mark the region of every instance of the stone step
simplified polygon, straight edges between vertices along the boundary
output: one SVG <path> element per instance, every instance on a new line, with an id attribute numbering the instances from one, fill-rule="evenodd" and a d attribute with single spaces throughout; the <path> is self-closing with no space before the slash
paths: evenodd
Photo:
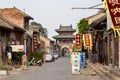
<path id="1" fill-rule="evenodd" d="M 113 80 L 120 80 L 120 78 L 119 77 L 114 75 L 115 74 L 107 73 L 109 74 L 105 74 Z"/>
<path id="2" fill-rule="evenodd" d="M 99 69 L 95 69 L 95 72 L 104 80 L 112 80 L 112 79 L 106 76 L 103 72 L 99 71 Z"/>
<path id="3" fill-rule="evenodd" d="M 119 72 L 115 70 L 110 70 L 110 74 L 111 73 L 119 77 L 120 77 L 120 72 Z"/>
<path id="4" fill-rule="evenodd" d="M 106 77 L 110 78 L 112 80 L 120 80 L 120 77 L 115 75 L 116 74 L 114 74 L 110 72 L 112 70 L 108 70 L 106 69 L 105 71 L 102 67 L 97 70 L 101 71 L 105 76 L 106 74 Z"/>

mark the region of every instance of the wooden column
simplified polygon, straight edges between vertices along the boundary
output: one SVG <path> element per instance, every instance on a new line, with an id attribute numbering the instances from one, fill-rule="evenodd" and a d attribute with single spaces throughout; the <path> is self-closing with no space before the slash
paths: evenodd
<path id="1" fill-rule="evenodd" d="M 112 32 L 112 67 L 116 66 L 115 65 L 115 49 L 114 36 Z"/>
<path id="2" fill-rule="evenodd" d="M 109 34 L 108 33 L 107 40 L 107 50 L 108 54 L 107 52 L 108 56 L 108 66 L 110 62 L 109 53 L 109 49 L 110 51 L 109 46 L 109 42 L 110 42 L 109 38 Z"/>

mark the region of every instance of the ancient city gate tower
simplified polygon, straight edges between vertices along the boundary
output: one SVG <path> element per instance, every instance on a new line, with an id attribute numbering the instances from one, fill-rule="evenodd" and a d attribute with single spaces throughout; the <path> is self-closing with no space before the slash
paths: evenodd
<path id="1" fill-rule="evenodd" d="M 61 55 L 64 56 L 67 51 L 69 51 L 69 49 L 73 47 L 74 43 L 73 42 L 75 39 L 75 35 L 72 34 L 76 31 L 76 30 L 72 28 L 72 25 L 68 26 L 64 26 L 60 25 L 59 29 L 55 29 L 55 31 L 59 34 L 53 37 L 54 39 L 55 37 L 57 45 L 60 46 L 61 51 Z"/>

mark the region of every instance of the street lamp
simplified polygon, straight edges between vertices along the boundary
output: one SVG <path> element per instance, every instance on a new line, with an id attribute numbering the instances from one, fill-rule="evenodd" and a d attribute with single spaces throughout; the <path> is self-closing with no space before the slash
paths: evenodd
<path id="1" fill-rule="evenodd" d="M 23 36 L 24 42 L 24 51 L 26 55 L 26 44 L 27 36 L 26 32 Z"/>

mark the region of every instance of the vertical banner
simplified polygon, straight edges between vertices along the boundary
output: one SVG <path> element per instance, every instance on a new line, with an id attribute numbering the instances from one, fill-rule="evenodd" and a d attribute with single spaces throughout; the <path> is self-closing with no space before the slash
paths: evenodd
<path id="1" fill-rule="evenodd" d="M 86 65 L 86 59 L 85 52 L 81 52 L 80 55 L 80 67 L 85 67 Z"/>
<path id="2" fill-rule="evenodd" d="M 81 48 L 81 39 L 80 34 L 76 34 L 76 48 L 79 49 Z"/>
<path id="3" fill-rule="evenodd" d="M 83 34 L 84 47 L 86 47 L 91 48 L 92 46 L 91 34 Z"/>
<path id="4" fill-rule="evenodd" d="M 73 52 L 72 55 L 72 74 L 80 74 L 80 52 Z"/>
<path id="5" fill-rule="evenodd" d="M 112 24 L 111 28 L 112 26 L 113 29 L 116 37 L 116 31 L 120 37 L 120 0 L 104 0 L 104 3 L 107 8 L 106 7 L 107 12 L 110 16 Z"/>

